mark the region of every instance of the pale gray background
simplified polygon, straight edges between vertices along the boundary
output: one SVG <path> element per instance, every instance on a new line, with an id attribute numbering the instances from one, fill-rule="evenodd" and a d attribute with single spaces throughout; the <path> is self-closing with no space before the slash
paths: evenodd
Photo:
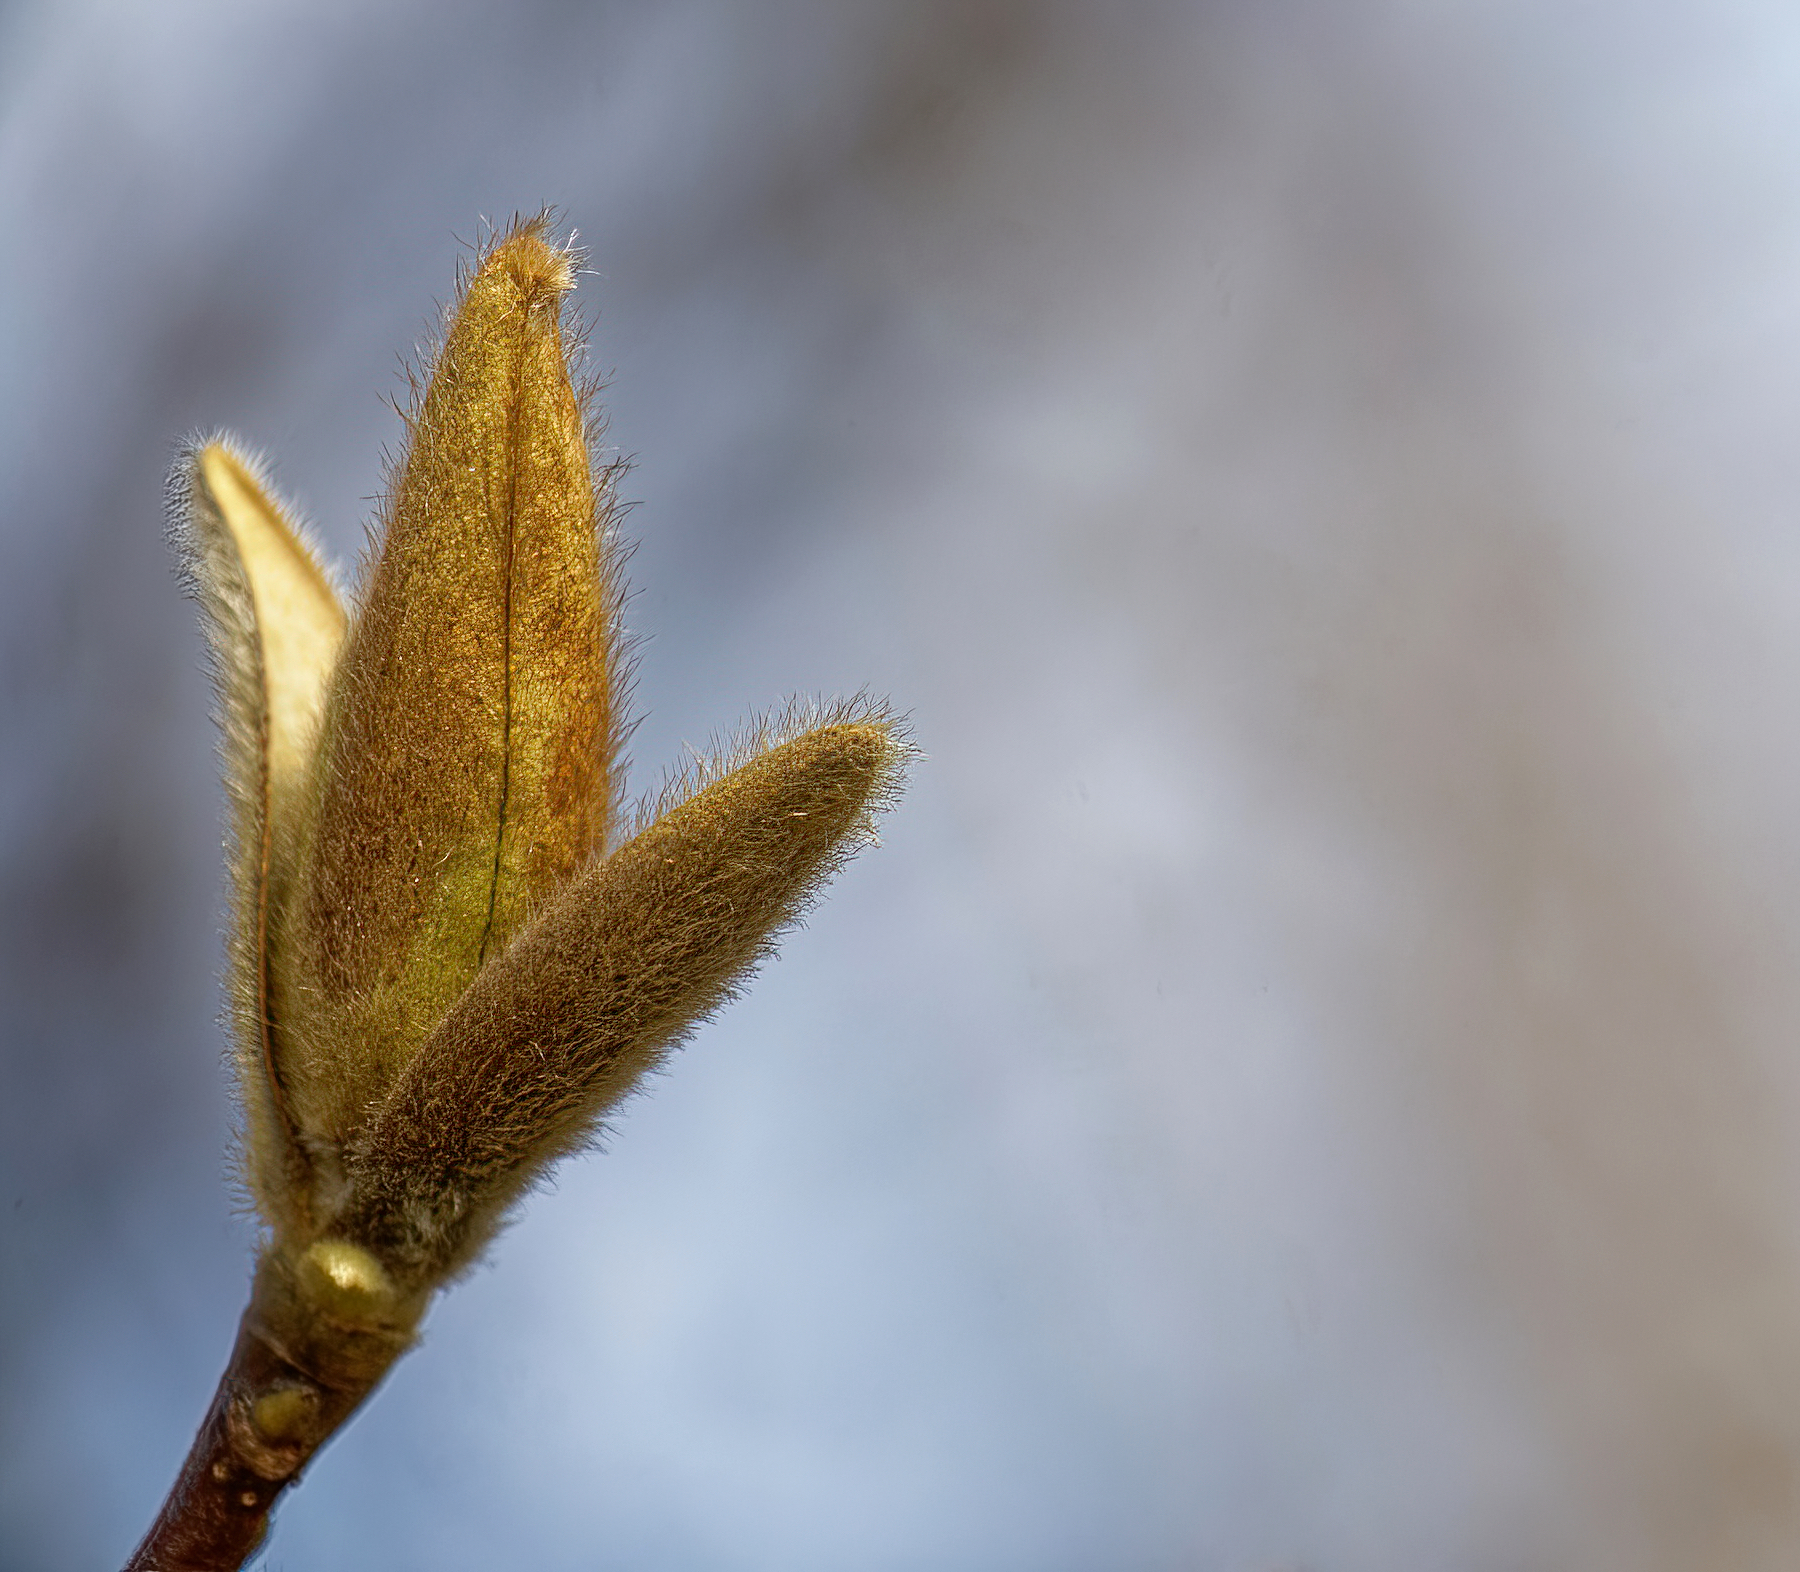
<path id="1" fill-rule="evenodd" d="M 480 220 L 557 201 L 592 253 L 581 294 L 631 478 L 641 784 L 706 735 L 791 692 L 891 692 L 930 753 L 901 812 L 762 979 L 432 1316 L 428 1339 L 280 1512 L 270 1568 L 965 1572 L 1733 1572 L 1800 1562 L 1800 12 L 1751 0 L 1246 0 L 1233 4 L 900 0 L 464 5 L 329 0 L 12 3 L 0 39 L 0 1566 L 46 1572 L 117 1565 L 167 1488 L 229 1344 L 253 1238 L 220 1184 L 229 1117 L 216 1032 L 220 822 L 198 641 L 159 540 L 160 480 L 177 437 L 223 423 L 266 450 L 340 556 L 352 555 L 397 419 L 383 406 Z"/>

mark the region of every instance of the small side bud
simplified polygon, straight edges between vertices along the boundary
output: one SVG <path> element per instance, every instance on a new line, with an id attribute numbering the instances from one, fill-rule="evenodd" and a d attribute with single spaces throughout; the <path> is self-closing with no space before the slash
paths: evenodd
<path id="1" fill-rule="evenodd" d="M 317 1388 L 295 1382 L 279 1384 L 256 1397 L 250 1406 L 251 1419 L 262 1440 L 274 1445 L 286 1445 L 308 1438 L 316 1431 L 320 1402 Z"/>
<path id="2" fill-rule="evenodd" d="M 379 1260 L 367 1250 L 344 1239 L 334 1238 L 315 1241 L 301 1256 L 298 1284 L 302 1293 L 332 1317 L 351 1322 L 381 1321 L 396 1306 L 400 1297 L 391 1278 Z"/>

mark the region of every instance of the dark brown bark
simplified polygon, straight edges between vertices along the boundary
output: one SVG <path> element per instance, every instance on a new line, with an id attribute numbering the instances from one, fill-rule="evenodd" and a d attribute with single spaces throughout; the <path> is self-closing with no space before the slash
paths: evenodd
<path id="1" fill-rule="evenodd" d="M 411 1339 L 407 1332 L 344 1326 L 300 1311 L 290 1286 L 265 1261 L 241 1322 L 235 1348 L 178 1478 L 149 1532 L 127 1563 L 123 1572 L 236 1572 L 265 1539 L 273 1506 L 310 1460 L 372 1392 Z"/>

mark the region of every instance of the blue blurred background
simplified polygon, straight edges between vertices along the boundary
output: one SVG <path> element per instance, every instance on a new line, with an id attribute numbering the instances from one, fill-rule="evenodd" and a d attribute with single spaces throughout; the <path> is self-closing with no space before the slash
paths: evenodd
<path id="1" fill-rule="evenodd" d="M 198 636 L 160 541 L 160 484 L 178 437 L 222 424 L 267 451 L 340 560 L 353 560 L 398 420 L 384 404 L 481 223 L 556 202 L 590 253 L 581 295 L 634 501 L 631 626 L 643 639 L 633 784 L 787 693 L 889 692 L 929 753 L 901 810 L 759 980 L 432 1314 L 427 1339 L 279 1512 L 269 1568 L 1043 1572 L 1694 1572 L 1794 1566 L 1800 1512 L 1800 16 L 1757 0 L 1164 0 L 239 1 L 10 0 L 0 29 L 0 1567 L 54 1572 L 119 1564 L 168 1487 L 229 1346 L 254 1239 L 222 1183 L 231 1114 L 219 1058 L 220 813 Z"/>

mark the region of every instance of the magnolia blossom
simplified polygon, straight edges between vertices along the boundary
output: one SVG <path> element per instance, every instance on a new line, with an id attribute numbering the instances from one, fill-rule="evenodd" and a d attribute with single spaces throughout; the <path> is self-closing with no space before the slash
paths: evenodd
<path id="1" fill-rule="evenodd" d="M 271 1504 L 411 1344 L 433 1292 L 480 1254 L 511 1209 L 556 1160 L 592 1140 L 605 1113 L 737 987 L 892 802 L 911 749 L 896 718 L 866 698 L 757 725 L 737 750 L 688 770 L 633 816 L 620 810 L 621 585 L 613 522 L 613 470 L 590 465 L 590 391 L 572 384 L 561 306 L 576 269 L 542 218 L 516 224 L 481 255 L 462 285 L 382 510 L 380 548 L 350 606 L 256 462 L 226 438 L 193 444 L 171 477 L 171 529 L 204 614 L 215 670 L 231 822 L 230 1010 L 243 1115 L 241 1175 L 267 1232 L 236 1349 L 181 1477 L 131 1568 L 235 1569 L 263 1538 Z"/>

